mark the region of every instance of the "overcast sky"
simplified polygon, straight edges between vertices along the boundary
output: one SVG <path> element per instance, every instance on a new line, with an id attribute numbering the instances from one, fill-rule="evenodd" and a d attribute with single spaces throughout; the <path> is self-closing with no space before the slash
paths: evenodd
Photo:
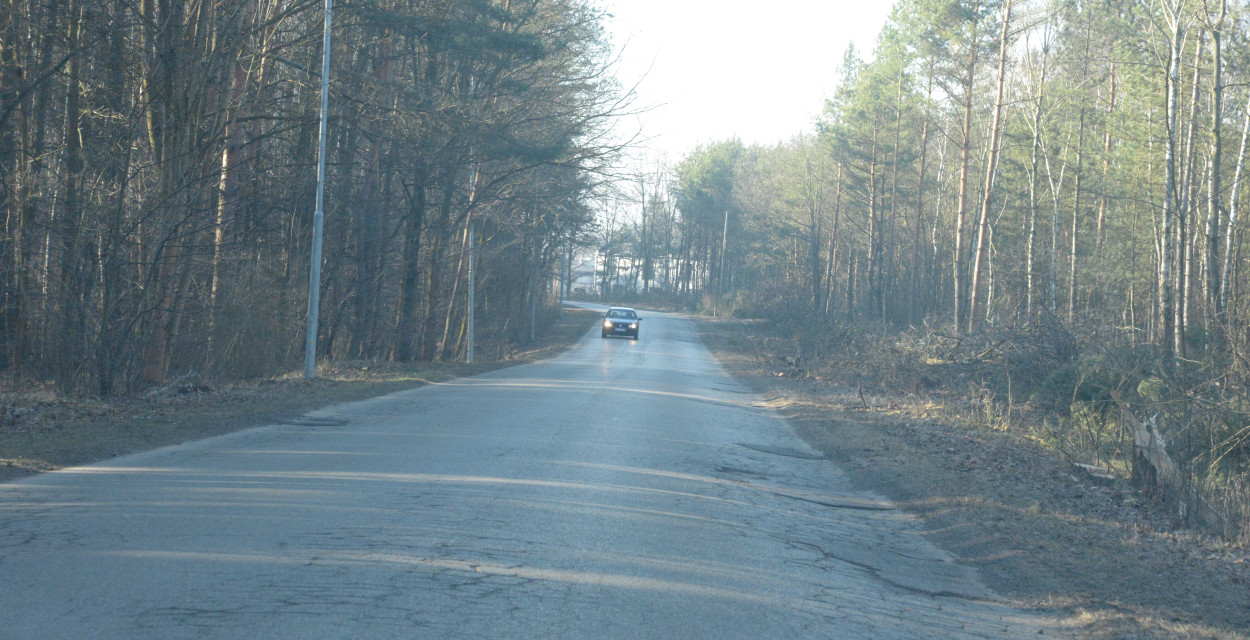
<path id="1" fill-rule="evenodd" d="M 625 51 L 619 75 L 626 86 L 640 81 L 639 104 L 657 106 L 640 117 L 643 134 L 651 139 L 652 155 L 676 162 L 697 145 L 737 137 L 745 143 L 775 144 L 812 129 L 812 121 L 835 88 L 843 53 L 852 41 L 863 57 L 869 56 L 893 2 L 885 0 L 599 0 L 614 17 L 607 22 L 614 44 Z"/>

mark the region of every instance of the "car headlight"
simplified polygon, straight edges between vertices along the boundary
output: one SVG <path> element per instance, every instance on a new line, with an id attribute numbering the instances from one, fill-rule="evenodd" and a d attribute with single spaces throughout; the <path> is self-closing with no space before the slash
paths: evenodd
<path id="1" fill-rule="evenodd" d="M 629 326 L 630 329 L 637 329 L 638 326 L 637 323 L 631 323 Z"/>
<path id="2" fill-rule="evenodd" d="M 612 328 L 613 324 L 610 320 L 604 320 L 603 325 L 604 328 Z"/>

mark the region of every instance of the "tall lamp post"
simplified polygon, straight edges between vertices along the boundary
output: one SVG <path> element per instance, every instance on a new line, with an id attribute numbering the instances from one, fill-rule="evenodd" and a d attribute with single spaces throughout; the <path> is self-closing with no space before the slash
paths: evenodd
<path id="1" fill-rule="evenodd" d="M 717 277 L 716 293 L 714 305 L 714 317 L 719 317 L 719 304 L 723 289 L 723 280 L 725 260 L 725 254 L 727 247 L 727 237 L 728 211 L 726 210 L 724 216 L 724 225 L 722 237 L 722 246 L 719 258 L 719 264 Z"/>
<path id="2" fill-rule="evenodd" d="M 467 215 L 468 265 L 467 318 L 467 338 L 468 342 L 465 357 L 468 364 L 474 364 L 475 328 L 475 308 L 476 304 L 475 275 L 476 252 L 475 223 L 473 219 L 474 208 L 476 204 L 476 190 L 479 168 L 475 150 L 475 146 L 470 146 L 470 168 L 469 201 Z M 470 74 L 469 83 L 469 90 L 470 106 L 476 123 L 476 110 L 473 106 L 476 92 L 476 77 Z"/>
<path id="3" fill-rule="evenodd" d="M 316 349 L 318 330 L 319 295 L 323 237 L 325 163 L 327 128 L 328 82 L 330 59 L 331 25 L 331 15 L 333 0 L 325 0 L 324 25 L 319 138 L 318 151 L 317 182 L 310 270 L 309 301 L 306 334 L 305 365 L 305 379 L 315 379 Z"/>
<path id="4" fill-rule="evenodd" d="M 565 214 L 562 226 L 563 232 L 563 252 L 559 277 L 560 281 L 559 302 L 557 309 L 557 320 L 561 319 L 563 307 L 566 297 L 569 293 L 569 281 L 571 277 L 571 260 L 569 236 L 570 232 L 569 219 L 572 214 L 572 197 L 565 199 L 563 209 Z"/>
<path id="5" fill-rule="evenodd" d="M 475 325 L 475 264 L 476 260 L 475 241 L 475 227 L 470 215 L 468 237 L 468 298 L 467 321 L 467 337 L 468 341 L 466 355 L 466 361 L 469 365 L 474 363 Z M 476 168 L 473 174 L 476 181 Z"/>

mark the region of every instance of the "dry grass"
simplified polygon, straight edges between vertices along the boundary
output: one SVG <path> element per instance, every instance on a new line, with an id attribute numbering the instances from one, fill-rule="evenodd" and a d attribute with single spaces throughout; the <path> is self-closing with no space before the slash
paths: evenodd
<path id="1" fill-rule="evenodd" d="M 1225 640 L 1250 638 L 1250 560 L 1245 549 L 1178 529 L 1164 506 L 1122 482 L 1109 482 L 1085 474 L 1036 435 L 1038 412 L 1017 406 L 1010 417 L 1000 407 L 997 421 L 986 421 L 986 400 L 969 381 L 973 376 L 948 375 L 917 394 L 910 388 L 889 389 L 889 379 L 913 368 L 913 363 L 887 364 L 885 353 L 865 339 L 856 350 L 866 365 L 883 369 L 879 384 L 853 369 L 800 372 L 763 346 L 778 344 L 764 335 L 767 325 L 726 322 L 703 323 L 704 337 L 724 364 L 765 396 L 808 442 L 834 460 L 861 487 L 880 492 L 922 519 L 924 533 L 978 571 L 991 588 L 1014 603 L 1059 615 L 1079 638 L 1197 638 Z M 974 369 L 956 361 L 945 364 L 947 371 Z"/>

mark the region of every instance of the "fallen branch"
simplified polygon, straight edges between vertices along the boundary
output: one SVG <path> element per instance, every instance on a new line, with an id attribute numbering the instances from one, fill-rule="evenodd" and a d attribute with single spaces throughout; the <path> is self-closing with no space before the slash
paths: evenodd
<path id="1" fill-rule="evenodd" d="M 1110 390 L 1110 395 L 1122 412 L 1122 416 L 1132 432 L 1134 445 L 1133 465 L 1135 478 L 1165 488 L 1164 496 L 1176 504 L 1178 517 L 1186 523 L 1193 522 L 1210 532 L 1230 539 L 1236 534 L 1229 525 L 1229 518 L 1206 500 L 1199 487 L 1189 482 L 1167 452 L 1157 424 L 1157 415 L 1142 421 L 1135 416 L 1114 390 Z M 1148 470 L 1138 468 L 1143 463 L 1149 466 Z"/>

